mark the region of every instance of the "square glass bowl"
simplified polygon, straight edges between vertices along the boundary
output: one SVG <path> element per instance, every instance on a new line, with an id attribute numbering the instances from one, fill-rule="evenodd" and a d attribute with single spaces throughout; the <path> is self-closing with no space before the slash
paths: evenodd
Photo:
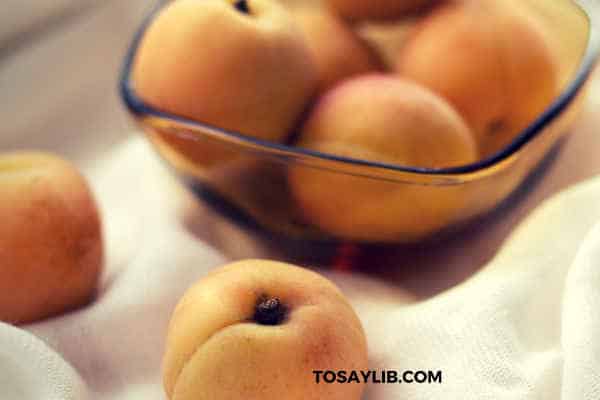
<path id="1" fill-rule="evenodd" d="M 444 230 L 452 229 L 495 208 L 519 186 L 569 130 L 581 107 L 586 86 L 598 55 L 600 40 L 597 29 L 597 11 L 593 1 L 549 0 L 521 0 L 548 29 L 560 58 L 561 92 L 552 104 L 504 149 L 486 159 L 462 167 L 442 169 L 426 169 L 346 158 L 253 138 L 159 110 L 145 103 L 136 94 L 130 75 L 138 44 L 155 12 L 150 14 L 140 28 L 126 57 L 120 83 L 121 94 L 125 104 L 158 152 L 185 185 L 189 186 L 198 197 L 216 209 L 224 218 L 288 239 L 322 242 L 389 243 L 414 242 Z M 338 201 L 362 204 L 376 216 L 373 225 L 347 232 L 325 232 L 305 219 L 290 193 L 287 177 L 290 168 L 302 168 L 307 182 L 328 182 L 322 189 L 334 193 L 342 187 L 346 195 Z M 413 229 L 389 229 L 396 219 L 408 216 L 413 222 Z M 352 213 L 340 216 L 352 224 Z M 157 9 L 167 1 L 159 1 Z"/>

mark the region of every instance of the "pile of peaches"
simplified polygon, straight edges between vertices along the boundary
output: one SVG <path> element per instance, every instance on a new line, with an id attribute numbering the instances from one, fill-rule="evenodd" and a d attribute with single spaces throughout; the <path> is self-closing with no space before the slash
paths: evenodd
<path id="1" fill-rule="evenodd" d="M 140 98 L 157 109 L 237 133 L 341 157 L 407 167 L 435 169 L 468 165 L 501 151 L 550 104 L 559 92 L 558 63 L 543 30 L 519 2 L 508 0 L 379 0 L 375 1 L 347 0 L 298 1 L 250 0 L 175 0 L 167 2 L 151 21 L 139 43 L 132 69 L 132 85 Z M 289 168 L 286 174 L 290 195 L 306 222 L 334 236 L 359 240 L 399 238 L 416 239 L 441 229 L 451 220 L 461 199 L 431 198 L 429 190 L 370 185 L 343 174 L 328 174 L 301 166 Z M 404 34 L 401 45 L 391 49 L 368 33 L 371 26 L 400 27 Z M 198 151 L 214 165 L 225 164 L 229 157 L 207 147 Z"/>

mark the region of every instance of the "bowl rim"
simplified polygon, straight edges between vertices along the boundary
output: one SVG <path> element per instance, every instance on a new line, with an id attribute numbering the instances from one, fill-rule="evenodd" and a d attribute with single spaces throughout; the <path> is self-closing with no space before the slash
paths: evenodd
<path id="1" fill-rule="evenodd" d="M 367 167 L 378 170 L 448 178 L 459 175 L 477 174 L 490 170 L 518 154 L 521 149 L 543 132 L 544 128 L 554 121 L 574 100 L 580 92 L 589 78 L 600 55 L 600 11 L 592 0 L 567 0 L 573 3 L 573 7 L 578 8 L 588 20 L 589 27 L 586 47 L 579 66 L 576 70 L 573 77 L 560 94 L 545 110 L 508 145 L 498 152 L 488 157 L 463 166 L 444 168 L 424 168 L 358 159 L 330 154 L 286 144 L 268 141 L 233 131 L 227 130 L 205 123 L 160 110 L 144 102 L 136 93 L 130 78 L 133 62 L 138 48 L 146 29 L 155 15 L 168 0 L 157 0 L 136 31 L 125 56 L 118 83 L 120 96 L 127 109 L 134 115 L 154 119 L 187 129 L 198 130 L 218 140 L 245 146 L 278 156 L 299 157 L 310 160 L 341 163 L 350 166 Z M 338 170 L 334 166 L 331 170 Z"/>

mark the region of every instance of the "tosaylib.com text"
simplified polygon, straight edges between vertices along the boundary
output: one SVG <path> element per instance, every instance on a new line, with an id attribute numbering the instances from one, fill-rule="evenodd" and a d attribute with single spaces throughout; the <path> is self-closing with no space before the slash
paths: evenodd
<path id="1" fill-rule="evenodd" d="M 347 384 L 358 383 L 381 384 L 442 384 L 443 380 L 443 375 L 442 371 L 404 370 L 405 371 L 389 370 L 312 370 L 316 384 Z"/>

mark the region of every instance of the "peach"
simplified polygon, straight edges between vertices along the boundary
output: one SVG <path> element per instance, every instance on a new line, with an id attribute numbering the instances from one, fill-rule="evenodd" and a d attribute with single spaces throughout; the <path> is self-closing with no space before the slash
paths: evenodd
<path id="1" fill-rule="evenodd" d="M 386 20 L 398 18 L 408 13 L 422 9 L 431 5 L 436 0 L 372 0 L 368 1 L 362 0 L 326 0 L 326 4 L 332 9 L 348 20 Z"/>
<path id="2" fill-rule="evenodd" d="M 16 152 L 0 155 L 0 238 L 0 319 L 13 323 L 26 323 L 54 315 L 85 304 L 91 299 L 97 286 L 103 259 L 103 250 L 99 215 L 93 198 L 84 179 L 71 164 L 53 155 L 33 152 Z"/>
<path id="3" fill-rule="evenodd" d="M 360 370 L 368 367 L 366 339 L 360 321 L 343 295 L 333 283 L 314 272 L 284 263 L 261 260 L 247 260 L 231 264 L 214 271 L 194 285 L 186 292 L 174 311 L 169 327 L 163 363 L 165 390 L 170 400 L 209 400 L 234 399 L 257 400 L 359 400 L 364 388 L 362 383 L 326 385 L 315 383 L 314 370 Z"/>
<path id="4" fill-rule="evenodd" d="M 439 96 L 411 82 L 387 74 L 377 74 L 350 80 L 334 89 L 320 99 L 303 128 L 297 145 L 312 150 L 355 159 L 408 167 L 437 168 L 462 166 L 476 161 L 478 155 L 475 142 L 467 125 L 453 108 Z M 289 183 L 291 192 L 307 220 L 328 233 L 347 239 L 374 241 L 412 241 L 434 232 L 447 224 L 466 200 L 452 187 L 432 187 L 426 184 L 403 184 L 401 174 L 396 174 L 397 182 L 366 177 L 367 170 L 350 173 L 329 171 L 298 165 L 289 170 Z"/>
<path id="5" fill-rule="evenodd" d="M 475 133 L 482 156 L 489 156 L 505 147 L 548 106 L 558 93 L 558 72 L 557 63 L 537 25 L 524 14 L 490 1 L 449 2 L 437 9 L 421 22 L 399 56 L 398 69 L 400 75 L 424 85 L 446 98 L 464 117 Z"/>
<path id="6" fill-rule="evenodd" d="M 319 93 L 352 76 L 375 71 L 382 69 L 382 63 L 375 51 L 348 26 L 329 10 L 314 6 L 304 6 L 295 10 L 294 14 L 304 34 L 318 69 L 320 81 Z"/>
<path id="7" fill-rule="evenodd" d="M 238 1 L 218 0 L 176 0 L 167 4 L 150 24 L 140 42 L 132 68 L 132 81 L 137 94 L 146 102 L 161 110 L 250 136 L 280 142 L 285 140 L 316 89 L 317 73 L 308 49 L 290 14 L 279 3 L 265 0 L 242 0 Z"/>

